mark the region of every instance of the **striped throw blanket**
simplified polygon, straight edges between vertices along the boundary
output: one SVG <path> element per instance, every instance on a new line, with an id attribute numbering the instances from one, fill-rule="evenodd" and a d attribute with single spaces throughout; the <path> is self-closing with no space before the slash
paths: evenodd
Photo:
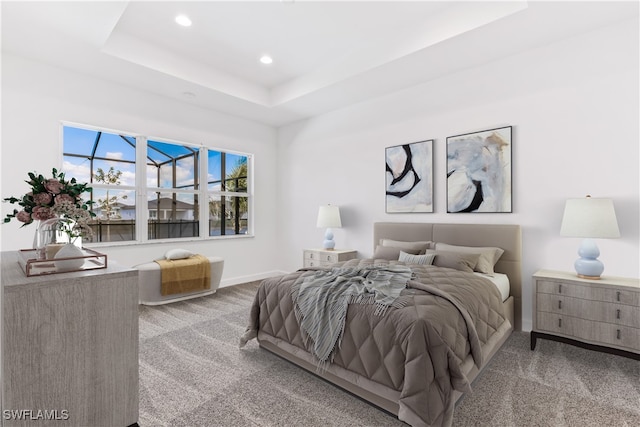
<path id="1" fill-rule="evenodd" d="M 339 348 L 343 333 L 348 305 L 349 303 L 376 304 L 375 315 L 383 315 L 389 307 L 402 307 L 404 302 L 396 299 L 412 277 L 412 271 L 407 267 L 402 265 L 390 266 L 386 265 L 361 268 L 338 268 L 311 271 L 300 276 L 293 285 L 291 293 L 295 309 L 295 313 L 301 328 L 313 342 L 312 350 L 319 362 L 320 369 L 332 360 L 334 349 Z"/>

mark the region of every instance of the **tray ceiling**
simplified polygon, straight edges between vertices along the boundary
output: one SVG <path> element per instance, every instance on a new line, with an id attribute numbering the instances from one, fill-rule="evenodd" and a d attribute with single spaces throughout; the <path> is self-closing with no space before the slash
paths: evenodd
<path id="1" fill-rule="evenodd" d="M 337 109 L 436 79 L 444 75 L 480 65 L 633 16 L 639 12 L 636 2 L 412 2 L 318 2 L 296 1 L 225 2 L 209 1 L 138 1 L 132 2 L 2 2 L 2 50 L 200 106 L 276 126 Z M 177 25 L 174 18 L 179 14 L 187 15 L 193 23 L 189 28 Z M 264 53 L 274 58 L 271 65 L 260 64 L 259 59 Z"/>

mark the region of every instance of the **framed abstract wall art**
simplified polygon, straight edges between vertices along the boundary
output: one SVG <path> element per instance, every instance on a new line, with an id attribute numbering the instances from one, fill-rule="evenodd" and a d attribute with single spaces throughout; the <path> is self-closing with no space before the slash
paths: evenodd
<path id="1" fill-rule="evenodd" d="M 511 185 L 512 177 L 511 165 L 512 127 L 508 126 L 500 128 L 454 136 L 447 138 L 447 213 L 470 212 L 507 213 L 512 212 L 512 189 Z"/>
<path id="2" fill-rule="evenodd" d="M 385 148 L 386 170 L 386 213 L 433 213 L 433 139 Z"/>

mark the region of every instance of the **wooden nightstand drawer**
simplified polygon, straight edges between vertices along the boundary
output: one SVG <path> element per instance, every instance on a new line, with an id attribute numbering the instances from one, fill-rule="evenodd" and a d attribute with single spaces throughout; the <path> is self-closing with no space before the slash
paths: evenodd
<path id="1" fill-rule="evenodd" d="M 579 284 L 547 280 L 538 280 L 537 285 L 537 292 L 542 293 L 568 296 L 577 298 L 618 303 L 636 306 L 640 306 L 640 291 L 629 289 L 629 290 L 598 286 L 598 282 L 583 284 Z"/>
<path id="2" fill-rule="evenodd" d="M 537 312 L 548 312 L 597 321 L 601 321 L 614 324 L 624 325 L 637 328 L 640 328 L 640 307 L 636 307 L 627 305 L 574 298 L 558 295 L 537 293 Z"/>
<path id="3" fill-rule="evenodd" d="M 303 250 L 303 267 L 325 267 L 343 261 L 356 258 L 357 251 L 349 250 L 331 250 L 333 251 L 314 249 Z"/>
<path id="4" fill-rule="evenodd" d="M 640 329 L 619 325 L 602 322 L 576 318 L 569 316 L 565 316 L 553 313 L 548 313 L 537 320 L 537 329 L 541 331 L 584 340 L 590 343 L 599 344 L 606 344 L 627 350 L 637 352 L 640 347 Z"/>

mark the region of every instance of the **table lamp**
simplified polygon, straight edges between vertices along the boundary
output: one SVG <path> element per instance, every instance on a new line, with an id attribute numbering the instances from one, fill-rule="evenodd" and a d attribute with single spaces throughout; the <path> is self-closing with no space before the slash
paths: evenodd
<path id="1" fill-rule="evenodd" d="M 341 228 L 341 221 L 339 209 L 337 206 L 328 205 L 324 206 L 320 206 L 317 219 L 317 228 L 326 228 L 323 244 L 323 248 L 326 250 L 333 250 L 335 246 L 335 242 L 333 239 L 333 235 L 332 228 Z"/>
<path id="2" fill-rule="evenodd" d="M 578 251 L 580 258 L 573 263 L 578 277 L 589 279 L 599 279 L 604 269 L 603 263 L 597 259 L 600 254 L 597 244 L 593 239 L 598 238 L 619 238 L 620 234 L 612 199 L 594 198 L 588 195 L 584 198 L 574 199 L 567 199 L 560 232 L 561 236 L 570 237 L 579 237 L 584 238 Z"/>

